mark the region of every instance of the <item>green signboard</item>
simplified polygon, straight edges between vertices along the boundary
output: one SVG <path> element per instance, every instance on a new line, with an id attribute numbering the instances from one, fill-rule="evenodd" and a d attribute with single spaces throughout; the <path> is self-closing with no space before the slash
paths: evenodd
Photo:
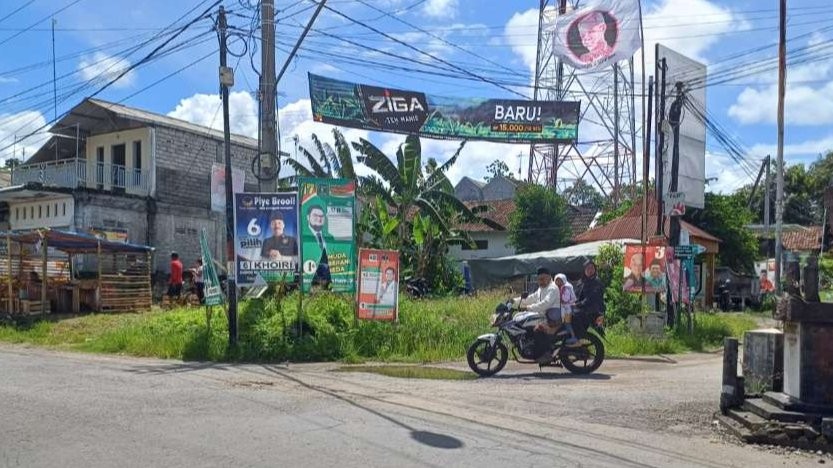
<path id="1" fill-rule="evenodd" d="M 314 285 L 337 292 L 355 293 L 356 261 L 355 218 L 355 181 L 343 179 L 299 178 L 299 221 L 301 237 L 302 290 L 306 292 Z"/>
<path id="2" fill-rule="evenodd" d="M 203 265 L 203 279 L 205 287 L 204 291 L 205 305 L 210 306 L 219 305 L 223 302 L 222 289 L 216 271 L 214 262 L 208 244 L 204 229 L 200 235 L 200 241 Z"/>
<path id="3" fill-rule="evenodd" d="M 581 103 L 570 101 L 533 101 L 502 99 L 454 98 L 427 95 L 421 92 L 395 89 L 352 83 L 309 74 L 310 96 L 314 121 L 347 127 L 405 134 L 417 134 L 428 138 L 478 140 L 521 144 L 576 141 Z"/>

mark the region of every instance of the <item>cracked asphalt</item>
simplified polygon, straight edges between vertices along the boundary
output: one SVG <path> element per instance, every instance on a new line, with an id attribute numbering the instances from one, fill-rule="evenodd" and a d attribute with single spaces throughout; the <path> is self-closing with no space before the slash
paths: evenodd
<path id="1" fill-rule="evenodd" d="M 640 360 L 608 360 L 594 376 L 576 378 L 557 368 L 538 374 L 538 368 L 511 364 L 497 378 L 462 381 L 403 380 L 363 373 L 334 373 L 337 364 L 272 365 L 196 363 L 70 353 L 0 344 L 0 466 L 44 467 L 251 466 L 311 467 L 510 466 L 664 467 L 673 466 L 711 467 L 818 466 L 831 460 L 814 454 L 784 453 L 737 444 L 714 429 L 712 416 L 718 403 L 721 356 L 702 354 Z M 464 363 L 448 363 L 447 367 L 464 368 Z"/>

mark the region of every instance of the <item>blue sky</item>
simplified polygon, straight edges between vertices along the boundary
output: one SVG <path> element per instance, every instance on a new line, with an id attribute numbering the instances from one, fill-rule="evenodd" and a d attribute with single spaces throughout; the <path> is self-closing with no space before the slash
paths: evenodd
<path id="1" fill-rule="evenodd" d="M 0 149 L 10 144 L 14 135 L 33 131 L 53 119 L 50 16 L 57 20 L 55 41 L 60 115 L 128 64 L 135 64 L 160 41 L 131 51 L 196 6 L 202 11 L 211 3 L 194 0 L 2 0 L 0 16 L 0 36 Z M 777 1 L 723 0 L 644 0 L 646 44 L 660 42 L 707 64 L 710 74 L 733 79 L 707 88 L 708 112 L 749 151 L 747 169 L 742 171 L 713 138 L 709 138 L 706 174 L 719 179 L 710 188 L 725 191 L 749 182 L 749 168 L 775 149 L 775 68 L 762 64 L 760 73 L 739 75 L 739 70 L 755 71 L 762 60 L 775 57 L 777 36 Z M 485 76 L 497 78 L 528 94 L 536 44 L 537 1 L 437 0 L 329 0 L 329 6 L 436 57 Z M 279 85 L 280 121 L 284 147 L 291 150 L 293 134 L 307 142 L 311 132 L 329 136 L 329 126 L 310 122 L 307 71 L 353 81 L 418 90 L 445 96 L 510 97 L 507 91 L 489 83 L 407 72 L 421 62 L 442 63 L 325 10 Z M 826 44 L 833 33 L 833 12 L 825 0 L 791 0 L 788 47 L 802 62 L 789 69 L 786 141 L 788 162 L 808 163 L 833 146 L 833 61 Z M 98 97 L 220 128 L 217 78 L 216 37 L 210 32 L 210 20 L 201 20 L 175 42 L 184 41 L 182 48 L 159 60 L 137 67 Z M 256 76 L 248 57 L 229 57 L 237 72 L 231 101 L 233 130 L 257 136 Z M 501 158 L 515 171 L 519 165 L 518 153 L 528 153 L 527 147 L 470 142 L 450 177 L 481 177 L 490 161 Z M 311 0 L 277 0 L 278 67 L 313 11 Z M 226 0 L 231 26 L 248 30 L 252 12 L 236 0 Z M 345 130 L 348 139 L 367 137 L 389 152 L 402 140 L 400 136 Z M 424 152 L 443 161 L 457 148 L 454 142 L 424 141 Z M 42 140 L 34 136 L 16 147 L 19 156 L 23 146 L 31 153 Z M 370 61 L 398 67 L 395 72 L 353 60 Z M 242 39 L 233 40 L 232 51 L 243 51 Z M 7 148 L 0 158 L 10 157 L 13 149 Z M 259 46 L 253 60 L 259 65 Z"/>

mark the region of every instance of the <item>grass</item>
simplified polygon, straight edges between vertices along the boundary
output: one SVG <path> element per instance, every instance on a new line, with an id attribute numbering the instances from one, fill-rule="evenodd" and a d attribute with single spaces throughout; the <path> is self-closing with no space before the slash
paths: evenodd
<path id="1" fill-rule="evenodd" d="M 451 369 L 431 367 L 396 365 L 383 365 L 381 366 L 347 366 L 336 369 L 335 372 L 351 372 L 372 373 L 390 377 L 414 379 L 445 380 L 470 380 L 475 379 L 479 376 L 471 372 Z"/>
<path id="2" fill-rule="evenodd" d="M 400 319 L 399 323 L 359 322 L 354 321 L 352 298 L 327 293 L 305 298 L 303 320 L 299 321 L 296 295 L 279 302 L 275 300 L 251 300 L 241 304 L 239 316 L 239 346 L 235 349 L 227 349 L 227 320 L 218 308 L 207 328 L 204 309 L 182 309 L 139 314 L 93 315 L 48 320 L 19 325 L 0 325 L 0 341 L 29 344 L 77 351 L 192 360 L 265 362 L 290 361 L 336 361 L 359 363 L 368 361 L 418 363 L 460 360 L 475 336 L 489 332 L 488 320 L 495 305 L 504 297 L 497 294 L 481 294 L 475 298 L 444 298 L 416 301 L 405 298 L 400 301 Z M 663 338 L 655 339 L 634 336 L 621 325 L 610 327 L 607 336 L 607 356 L 655 355 L 707 350 L 719 347 L 725 336 L 742 336 L 743 332 L 756 327 L 756 319 L 746 314 L 696 314 L 696 332 L 691 336 L 681 332 L 668 332 Z M 298 336 L 299 322 L 305 332 Z"/>

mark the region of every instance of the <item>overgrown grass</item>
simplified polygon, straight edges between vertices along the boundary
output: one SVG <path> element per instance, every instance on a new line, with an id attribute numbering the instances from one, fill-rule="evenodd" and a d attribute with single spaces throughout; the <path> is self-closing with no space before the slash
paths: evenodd
<path id="1" fill-rule="evenodd" d="M 342 361 L 354 363 L 370 361 L 422 363 L 461 359 L 473 338 L 489 331 L 488 320 L 495 305 L 505 297 L 495 294 L 482 294 L 475 298 L 447 298 L 415 301 L 405 298 L 400 302 L 400 323 L 358 322 L 354 321 L 352 297 L 328 294 L 304 298 L 303 320 L 299 321 L 296 295 L 279 302 L 274 300 L 252 300 L 241 304 L 239 319 L 239 341 L 237 349 L 227 350 L 227 319 L 218 307 L 208 328 L 203 308 L 139 314 L 95 315 L 36 322 L 30 325 L 0 325 L 0 341 L 30 344 L 82 351 L 192 360 L 265 362 L 285 361 Z M 742 336 L 743 332 L 756 326 L 755 319 L 745 315 L 697 314 L 694 336 L 672 331 L 660 339 L 636 337 L 620 326 L 610 327 L 606 347 L 608 356 L 671 354 L 692 350 L 700 351 L 721 346 L 724 336 Z M 299 322 L 304 332 L 299 335 Z"/>

